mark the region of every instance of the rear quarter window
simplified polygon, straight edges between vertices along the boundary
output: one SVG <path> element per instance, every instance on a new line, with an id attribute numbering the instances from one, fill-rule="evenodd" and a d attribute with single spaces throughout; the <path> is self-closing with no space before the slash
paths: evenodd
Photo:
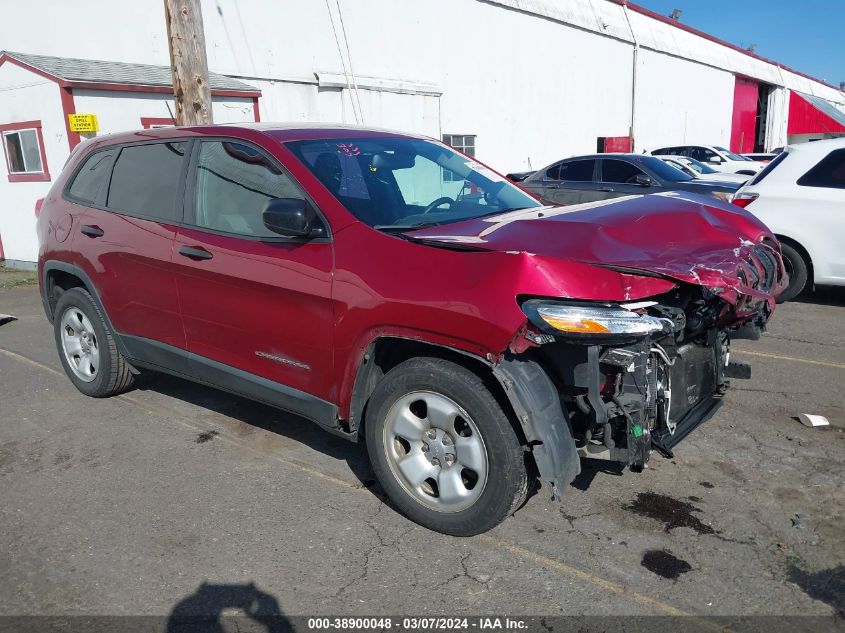
<path id="1" fill-rule="evenodd" d="M 183 172 L 185 155 L 189 144 L 185 142 L 167 142 L 123 147 L 115 163 L 108 192 L 107 207 L 113 210 L 160 220 L 172 221 L 177 219 L 177 199 L 180 180 Z"/>
<path id="2" fill-rule="evenodd" d="M 845 189 L 845 149 L 839 149 L 831 152 L 797 181 L 799 186 Z"/>
<path id="3" fill-rule="evenodd" d="M 113 147 L 95 152 L 89 156 L 75 174 L 66 192 L 67 197 L 82 204 L 101 204 L 106 191 L 111 173 L 112 164 L 118 150 Z"/>
<path id="4" fill-rule="evenodd" d="M 758 184 L 767 177 L 770 172 L 774 169 L 788 156 L 788 152 L 785 151 L 779 154 L 762 169 L 754 178 L 749 181 L 748 185 L 751 186 Z"/>

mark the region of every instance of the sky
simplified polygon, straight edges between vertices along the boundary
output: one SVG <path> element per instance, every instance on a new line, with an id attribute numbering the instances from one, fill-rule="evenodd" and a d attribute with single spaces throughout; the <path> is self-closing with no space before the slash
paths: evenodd
<path id="1" fill-rule="evenodd" d="M 682 11 L 680 22 L 744 48 L 755 43 L 757 54 L 838 86 L 841 81 L 845 81 L 845 0 L 630 0 L 634 3 L 663 15 L 668 15 L 676 8 Z"/>

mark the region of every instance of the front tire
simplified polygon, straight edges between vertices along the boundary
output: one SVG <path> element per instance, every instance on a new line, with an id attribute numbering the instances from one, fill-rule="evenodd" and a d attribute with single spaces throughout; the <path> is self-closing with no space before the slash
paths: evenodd
<path id="1" fill-rule="evenodd" d="M 803 257 L 795 248 L 785 243 L 781 243 L 781 249 L 785 267 L 789 277 L 789 283 L 787 287 L 776 299 L 777 303 L 782 303 L 791 300 L 800 294 L 804 289 L 807 283 L 808 277 L 808 266 Z"/>
<path id="2" fill-rule="evenodd" d="M 457 536 L 472 536 L 493 528 L 519 507 L 526 498 L 528 479 L 523 449 L 507 415 L 479 376 L 467 369 L 449 361 L 435 358 L 413 358 L 389 371 L 373 392 L 367 410 L 365 433 L 369 455 L 375 473 L 391 501 L 410 519 L 432 530 Z"/>
<path id="3" fill-rule="evenodd" d="M 62 293 L 57 301 L 54 313 L 54 334 L 60 360 L 67 375 L 80 392 L 91 397 L 108 397 L 125 391 L 133 385 L 134 378 L 129 365 L 117 349 L 113 334 L 99 307 L 88 292 L 81 288 L 73 288 Z"/>

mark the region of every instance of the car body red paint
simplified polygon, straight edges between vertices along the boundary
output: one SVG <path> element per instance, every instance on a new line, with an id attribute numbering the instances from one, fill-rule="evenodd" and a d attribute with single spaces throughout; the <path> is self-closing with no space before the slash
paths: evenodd
<path id="1" fill-rule="evenodd" d="M 229 371 L 263 389 L 289 389 L 332 407 L 335 419 L 321 422 L 335 432 L 351 432 L 343 423 L 359 417 L 368 392 L 360 383 L 375 343 L 387 339 L 420 342 L 471 358 L 492 368 L 505 389 L 512 379 L 503 375 L 506 360 L 556 338 L 539 332 L 520 303 L 527 299 L 573 300 L 596 305 L 617 305 L 686 293 L 704 297 L 695 305 L 717 301 L 715 328 L 734 328 L 750 321 L 762 326 L 774 310 L 774 297 L 783 285 L 783 267 L 774 235 L 744 210 L 691 194 L 637 196 L 572 207 L 534 207 L 394 234 L 382 231 L 358 219 L 295 152 L 295 142 L 331 139 L 419 139 L 408 135 L 353 128 L 282 127 L 267 125 L 155 129 L 95 139 L 78 148 L 44 201 L 38 220 L 40 292 L 51 320 L 57 299 L 68 287 L 84 286 L 100 301 L 115 333 L 126 343 L 129 361 L 219 385 L 219 372 Z M 249 143 L 282 166 L 318 210 L 327 230 L 320 239 L 259 240 L 205 229 L 188 221 L 189 198 L 184 192 L 176 205 L 187 214 L 169 222 L 79 203 L 66 193 L 70 180 L 87 158 L 100 149 L 172 139 Z M 182 191 L 189 191 L 199 151 L 191 147 L 184 159 Z M 174 367 L 156 354 L 184 355 L 184 366 Z M 135 357 L 128 345 L 148 344 L 148 357 Z M 602 394 L 618 381 L 607 375 L 601 377 Z M 57 241 L 55 226 L 65 226 L 66 241 Z M 557 486 L 564 482 L 555 471 L 545 477 Z M 505 180 L 488 169 L 489 183 Z M 766 288 L 758 281 L 767 269 Z M 185 256 L 186 248 L 202 257 Z M 578 471 L 567 465 L 567 477 Z"/>
<path id="2" fill-rule="evenodd" d="M 415 236 L 479 246 L 490 252 L 460 252 L 416 244 L 371 229 L 348 212 L 284 146 L 286 141 L 337 136 L 366 138 L 393 134 L 347 128 L 294 128 L 224 127 L 155 129 L 100 138 L 76 153 L 44 201 L 38 224 L 41 241 L 39 263 L 55 258 L 78 266 L 94 281 L 116 330 L 188 349 L 271 380 L 294 380 L 295 373 L 250 353 L 241 354 L 210 341 L 216 336 L 234 339 L 239 331 L 272 340 L 276 313 L 285 313 L 285 330 L 298 333 L 283 345 L 308 358 L 314 379 L 296 385 L 317 396 L 337 402 L 341 416 L 347 414 L 356 371 L 366 346 L 379 336 L 401 336 L 453 347 L 481 356 L 502 354 L 525 320 L 516 298 L 525 295 L 605 301 L 631 301 L 666 292 L 674 279 L 720 289 L 732 302 L 743 296 L 773 303 L 773 297 L 742 286 L 735 272 L 747 257 L 747 245 L 775 237 L 752 215 L 727 209 L 711 200 L 656 196 L 634 197 L 597 204 L 513 212 L 509 215 L 463 222 L 414 232 Z M 331 227 L 333 243 L 289 250 L 150 221 L 78 205 L 61 196 L 67 177 L 91 151 L 111 144 L 174 138 L 200 138 L 209 136 L 243 139 L 272 153 L 312 196 Z M 181 245 L 203 245 L 226 260 L 212 267 L 227 270 L 221 277 L 203 263 L 177 259 L 171 255 Z M 73 242 L 60 247 L 45 234 L 49 224 L 62 213 L 74 218 Z M 77 232 L 80 224 L 98 224 L 109 236 L 108 247 Z M 608 264 L 660 273 L 663 279 L 605 269 Z M 295 286 L 295 302 L 282 296 Z M 238 317 L 213 317 L 234 311 Z"/>

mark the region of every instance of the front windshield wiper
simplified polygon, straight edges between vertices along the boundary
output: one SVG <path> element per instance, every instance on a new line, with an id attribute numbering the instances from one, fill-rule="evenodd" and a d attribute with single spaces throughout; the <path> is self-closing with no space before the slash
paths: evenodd
<path id="1" fill-rule="evenodd" d="M 421 222 L 410 225 L 374 225 L 373 228 L 377 230 L 390 233 L 397 232 L 401 232 L 422 229 L 440 225 L 440 222 L 432 221 L 427 222 Z"/>

